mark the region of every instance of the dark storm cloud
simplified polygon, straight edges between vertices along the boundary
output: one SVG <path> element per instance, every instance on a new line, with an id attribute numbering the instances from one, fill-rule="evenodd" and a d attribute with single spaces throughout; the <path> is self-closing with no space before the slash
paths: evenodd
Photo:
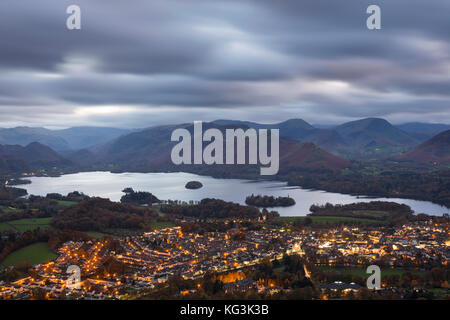
<path id="1" fill-rule="evenodd" d="M 232 0 L 136 0 L 132 2 L 120 0 L 76 0 L 82 11 L 82 31 L 69 31 L 65 28 L 66 8 L 75 2 L 66 0 L 3 0 L 0 4 L 0 114 L 2 127 L 9 124 L 56 125 L 94 124 L 99 125 L 146 126 L 147 122 L 172 123 L 197 119 L 209 120 L 226 117 L 271 122 L 299 116 L 313 122 L 336 122 L 355 118 L 377 116 L 399 121 L 417 120 L 450 122 L 450 80 L 450 2 L 446 0 L 413 1 L 409 0 L 375 1 L 382 9 L 382 31 L 370 31 L 365 28 L 366 8 L 374 1 L 360 0 Z"/>

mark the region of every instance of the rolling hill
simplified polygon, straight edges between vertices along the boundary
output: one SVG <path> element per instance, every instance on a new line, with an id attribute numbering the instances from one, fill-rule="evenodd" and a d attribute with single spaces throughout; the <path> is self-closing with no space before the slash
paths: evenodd
<path id="1" fill-rule="evenodd" d="M 416 139 L 412 137 L 405 132 L 397 128 L 384 119 L 374 118 L 369 118 L 358 120 L 345 123 L 333 129 L 344 139 L 348 146 L 346 149 L 349 158 L 363 159 L 368 158 L 379 158 L 388 157 L 402 152 L 419 143 Z"/>
<path id="2" fill-rule="evenodd" d="M 364 119 L 348 122 L 336 127 L 335 129 L 342 137 L 350 142 L 363 146 L 373 143 L 384 143 L 392 145 L 411 145 L 416 143 L 416 140 L 411 137 L 406 133 L 395 127 L 386 120 L 378 118 L 368 118 Z"/>
<path id="3" fill-rule="evenodd" d="M 286 121 L 278 123 L 272 124 L 263 124 L 252 122 L 247 121 L 231 120 L 219 120 L 213 121 L 213 123 L 224 126 L 229 125 L 240 125 L 256 129 L 280 129 L 280 137 L 287 137 L 293 139 L 300 140 L 307 136 L 317 129 L 302 119 L 291 119 Z"/>
<path id="4" fill-rule="evenodd" d="M 57 166 L 58 167 L 63 167 L 72 166 L 72 162 L 62 157 L 48 146 L 45 146 L 37 142 L 34 142 L 24 147 L 17 145 L 0 145 L 0 173 L 7 173 L 15 172 L 19 173 L 30 170 L 45 169 Z"/>
<path id="5" fill-rule="evenodd" d="M 425 142 L 403 154 L 397 157 L 397 159 L 401 160 L 421 162 L 444 163 L 450 163 L 450 129 L 435 136 L 429 140 Z"/>
<path id="6" fill-rule="evenodd" d="M 327 151 L 339 156 L 346 157 L 347 150 L 351 147 L 347 142 L 336 130 L 332 129 L 316 129 L 311 131 L 308 135 L 304 137 L 301 141 L 307 142 L 311 142 Z"/>
<path id="7" fill-rule="evenodd" d="M 105 143 L 123 135 L 132 132 L 132 130 L 123 129 L 108 127 L 73 127 L 68 129 L 58 130 L 54 130 L 53 134 L 58 137 L 64 139 L 67 143 L 70 149 L 74 150 L 79 149 L 87 148 L 96 145 L 100 144 Z"/>
<path id="8" fill-rule="evenodd" d="M 280 171 L 288 171 L 294 169 L 321 170 L 327 170 L 338 171 L 346 167 L 350 166 L 350 162 L 347 161 L 324 150 L 312 143 L 306 142 L 289 141 L 289 140 L 282 139 L 280 142 Z"/>

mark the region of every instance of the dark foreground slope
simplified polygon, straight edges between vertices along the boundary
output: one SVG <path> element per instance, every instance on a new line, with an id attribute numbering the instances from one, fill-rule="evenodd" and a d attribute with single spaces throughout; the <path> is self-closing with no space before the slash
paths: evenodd
<path id="1" fill-rule="evenodd" d="M 448 130 L 439 134 L 427 141 L 405 153 L 399 156 L 398 159 L 403 160 L 419 162 L 446 163 L 450 163 L 450 130 Z"/>

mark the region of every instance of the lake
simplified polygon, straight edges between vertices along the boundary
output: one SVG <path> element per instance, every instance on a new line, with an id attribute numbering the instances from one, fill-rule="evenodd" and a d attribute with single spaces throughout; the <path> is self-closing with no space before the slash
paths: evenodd
<path id="1" fill-rule="evenodd" d="M 450 209 L 430 202 L 395 198 L 367 198 L 315 190 L 308 190 L 297 187 L 289 187 L 286 182 L 268 181 L 253 181 L 237 179 L 219 179 L 182 172 L 174 173 L 124 173 L 96 172 L 83 172 L 74 174 L 69 174 L 58 177 L 30 177 L 31 184 L 19 186 L 27 190 L 29 194 L 44 196 L 48 193 L 59 193 L 64 195 L 73 191 L 79 191 L 91 196 L 98 196 L 118 202 L 123 194 L 121 191 L 126 187 L 131 187 L 136 191 L 147 191 L 152 193 L 160 199 L 165 200 L 199 200 L 209 197 L 245 204 L 245 199 L 248 195 L 255 194 L 279 196 L 289 196 L 295 199 L 296 206 L 282 208 L 272 208 L 284 216 L 303 216 L 308 215 L 311 204 L 324 204 L 328 202 L 335 204 L 346 204 L 356 202 L 367 202 L 376 200 L 391 201 L 407 204 L 417 213 L 426 213 L 432 215 L 439 215 L 450 212 Z M 195 190 L 189 190 L 184 187 L 187 182 L 192 180 L 201 181 L 203 188 Z"/>

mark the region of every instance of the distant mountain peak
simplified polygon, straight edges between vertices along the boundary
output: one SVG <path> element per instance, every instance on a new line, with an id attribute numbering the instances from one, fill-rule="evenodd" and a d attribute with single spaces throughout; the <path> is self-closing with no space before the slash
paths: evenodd
<path id="1" fill-rule="evenodd" d="M 106 127 L 92 127 L 88 126 L 71 128 L 59 130 L 51 130 L 40 127 L 30 127 L 22 126 L 20 127 L 0 129 L 0 144 L 28 146 L 27 145 L 33 142 L 38 142 L 60 152 L 70 150 L 81 149 L 112 140 L 124 134 L 131 132 L 130 130 Z"/>
<path id="2" fill-rule="evenodd" d="M 292 118 L 294 119 L 289 119 L 285 121 L 279 123 L 290 124 L 299 124 L 304 125 L 311 128 L 315 128 L 313 126 L 306 121 L 300 118 Z"/>
<path id="3" fill-rule="evenodd" d="M 376 129 L 382 127 L 388 127 L 392 126 L 392 124 L 386 120 L 381 118 L 363 118 L 365 119 L 356 120 L 345 123 L 338 127 L 353 127 L 363 129 Z"/>

